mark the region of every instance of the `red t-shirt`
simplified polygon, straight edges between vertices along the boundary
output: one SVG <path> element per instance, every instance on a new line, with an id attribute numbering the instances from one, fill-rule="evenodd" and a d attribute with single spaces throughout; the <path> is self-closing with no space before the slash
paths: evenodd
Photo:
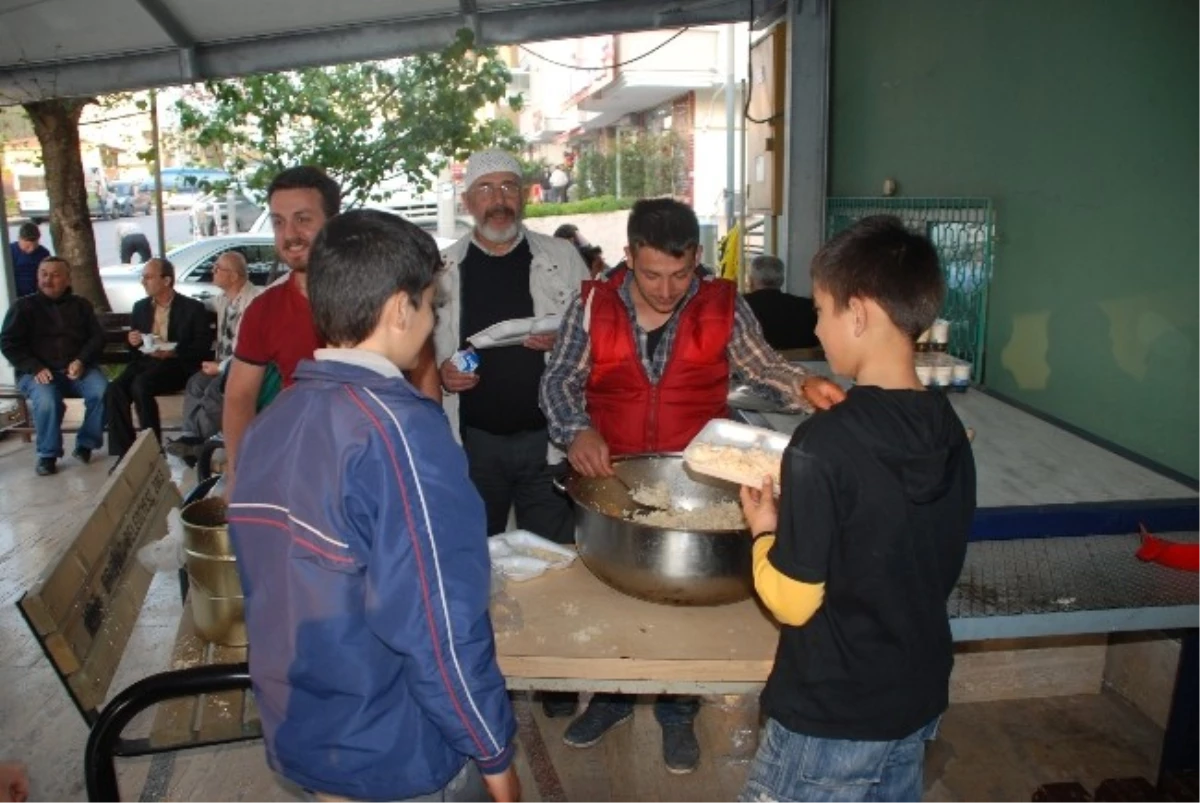
<path id="1" fill-rule="evenodd" d="M 261 366 L 274 363 L 281 374 L 285 388 L 292 384 L 294 372 L 299 360 L 312 358 L 315 350 L 324 346 L 316 329 L 308 299 L 296 286 L 292 276 L 285 282 L 267 289 L 253 300 L 243 315 L 234 352 L 236 358 L 250 364 Z"/>

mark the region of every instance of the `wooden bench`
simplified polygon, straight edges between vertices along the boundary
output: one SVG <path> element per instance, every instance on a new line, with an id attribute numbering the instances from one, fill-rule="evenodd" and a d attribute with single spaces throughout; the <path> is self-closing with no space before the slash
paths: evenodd
<path id="1" fill-rule="evenodd" d="M 95 506 L 61 556 L 18 601 L 18 607 L 83 718 L 90 728 L 85 765 L 90 800 L 118 800 L 114 756 L 128 757 L 255 738 L 261 735 L 250 695 L 245 649 L 230 650 L 205 644 L 193 633 L 190 607 L 186 602 L 173 664 L 182 669 L 156 674 L 130 686 L 105 705 L 113 679 L 147 594 L 153 575 L 137 560 L 138 549 L 165 534 L 167 513 L 184 502 L 150 431 L 142 432 L 98 494 Z M 121 731 L 139 711 L 161 701 L 151 733 L 147 738 L 121 739 Z"/>
<path id="2" fill-rule="evenodd" d="M 133 357 L 128 345 L 128 334 L 132 327 L 131 313 L 97 313 L 105 338 L 105 347 L 98 361 L 99 366 L 122 366 L 129 363 Z M 26 398 L 14 385 L 0 385 L 0 399 L 14 400 L 17 408 L 0 418 L 0 432 L 9 431 L 20 434 L 25 442 L 31 442 L 35 429 Z M 209 323 L 215 338 L 216 316 L 213 312 Z M 173 426 L 164 424 L 162 429 L 171 431 L 179 428 L 177 424 Z M 64 427 L 63 432 L 75 432 L 75 427 Z"/>

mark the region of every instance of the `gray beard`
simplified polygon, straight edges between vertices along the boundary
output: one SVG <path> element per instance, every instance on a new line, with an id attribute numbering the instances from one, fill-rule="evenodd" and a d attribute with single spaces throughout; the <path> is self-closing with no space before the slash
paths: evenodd
<path id="1" fill-rule="evenodd" d="M 519 231 L 520 221 L 515 219 L 507 227 L 499 228 L 491 225 L 485 222 L 479 226 L 479 231 L 488 241 L 499 244 L 508 242 L 512 240 L 518 235 Z"/>

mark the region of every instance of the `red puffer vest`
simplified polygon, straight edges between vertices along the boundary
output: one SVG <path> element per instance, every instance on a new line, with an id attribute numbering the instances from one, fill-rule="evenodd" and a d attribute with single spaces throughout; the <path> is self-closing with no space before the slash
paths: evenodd
<path id="1" fill-rule="evenodd" d="M 606 280 L 584 282 L 582 295 L 585 307 L 590 303 L 590 342 L 592 368 L 586 390 L 588 412 L 593 427 L 604 437 L 613 455 L 662 451 L 681 451 L 708 421 L 727 414 L 729 367 L 726 351 L 733 330 L 736 289 L 731 282 L 723 280 L 702 281 L 696 294 L 681 311 L 671 356 L 657 386 L 650 383 L 642 364 L 629 317 L 618 292 L 627 272 L 619 269 Z"/>

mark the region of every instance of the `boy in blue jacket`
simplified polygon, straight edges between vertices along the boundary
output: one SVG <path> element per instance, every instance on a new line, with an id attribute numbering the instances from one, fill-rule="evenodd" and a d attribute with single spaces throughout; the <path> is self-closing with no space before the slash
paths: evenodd
<path id="1" fill-rule="evenodd" d="M 920 800 L 925 743 L 933 739 L 946 706 L 954 652 L 945 603 L 961 572 L 976 501 L 974 460 L 965 429 L 944 395 L 924 390 L 914 367 L 914 340 L 935 321 L 946 289 L 933 245 L 891 216 L 864 219 L 829 241 L 813 259 L 812 272 L 817 334 L 833 372 L 856 381 L 844 401 L 800 425 L 784 454 L 778 514 L 768 479 L 761 490 L 742 488 L 743 508 L 753 536 L 753 572 L 757 594 L 782 624 L 775 662 L 760 701 L 768 721 L 741 799 L 746 800 Z"/>
<path id="2" fill-rule="evenodd" d="M 395 215 L 358 210 L 331 218 L 313 244 L 308 283 L 315 324 L 328 347 L 298 365 L 294 385 L 257 417 L 245 436 L 228 517 L 244 591 L 252 678 L 271 768 L 315 795 L 365 800 L 398 800 L 430 795 L 439 800 L 518 800 L 520 789 L 512 763 L 515 721 L 497 661 L 488 610 L 490 574 L 484 509 L 440 405 L 409 385 L 400 371 L 413 368 L 432 330 L 434 279 L 442 261 L 433 238 Z"/>

